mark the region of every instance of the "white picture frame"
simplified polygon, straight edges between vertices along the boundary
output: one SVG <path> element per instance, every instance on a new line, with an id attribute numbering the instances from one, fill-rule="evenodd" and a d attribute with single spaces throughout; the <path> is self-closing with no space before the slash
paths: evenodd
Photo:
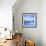
<path id="1" fill-rule="evenodd" d="M 22 13 L 22 27 L 27 28 L 36 28 L 37 26 L 37 13 Z"/>

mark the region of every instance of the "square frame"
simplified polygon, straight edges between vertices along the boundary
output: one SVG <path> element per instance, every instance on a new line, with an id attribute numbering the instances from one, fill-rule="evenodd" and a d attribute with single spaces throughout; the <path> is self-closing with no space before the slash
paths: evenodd
<path id="1" fill-rule="evenodd" d="M 36 28 L 37 26 L 37 13 L 22 13 L 22 28 Z"/>

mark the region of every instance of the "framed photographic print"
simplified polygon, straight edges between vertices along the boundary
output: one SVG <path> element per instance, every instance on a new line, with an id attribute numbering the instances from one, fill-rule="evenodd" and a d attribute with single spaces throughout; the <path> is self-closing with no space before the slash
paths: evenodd
<path id="1" fill-rule="evenodd" d="M 29 28 L 36 28 L 37 26 L 37 13 L 22 13 L 22 27 Z"/>

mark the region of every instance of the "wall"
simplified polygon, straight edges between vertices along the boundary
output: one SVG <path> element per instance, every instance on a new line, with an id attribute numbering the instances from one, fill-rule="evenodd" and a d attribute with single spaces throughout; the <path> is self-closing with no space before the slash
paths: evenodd
<path id="1" fill-rule="evenodd" d="M 14 18 L 15 30 L 18 30 L 18 32 L 22 32 L 23 34 L 23 36 L 26 40 L 26 38 L 29 39 L 33 40 L 35 42 L 36 46 L 41 46 L 41 0 L 23 0 L 22 2 L 21 0 L 21 4 L 19 1 L 15 3 L 14 7 L 13 5 L 13 10 Z M 22 28 L 22 13 L 37 13 L 37 28 Z"/>
<path id="2" fill-rule="evenodd" d="M 0 27 L 6 27 L 10 29 L 12 29 L 12 8 L 13 4 L 17 1 L 15 0 L 0 0 Z"/>
<path id="3" fill-rule="evenodd" d="M 46 0 L 42 0 L 41 11 L 41 37 L 42 39 L 41 38 L 42 42 L 42 46 L 46 46 Z"/>

